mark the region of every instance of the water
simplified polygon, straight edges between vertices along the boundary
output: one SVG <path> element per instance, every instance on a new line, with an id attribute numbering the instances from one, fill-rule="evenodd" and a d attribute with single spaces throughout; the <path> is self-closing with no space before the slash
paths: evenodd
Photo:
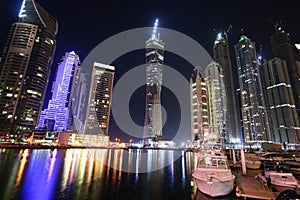
<path id="1" fill-rule="evenodd" d="M 25 149 L 0 149 L 0 200 L 6 200 L 10 199 L 39 200 L 66 199 L 74 199 L 78 200 L 87 199 L 91 200 L 96 199 L 143 199 L 147 200 L 174 199 L 211 199 L 198 191 L 196 186 L 190 187 L 191 175 L 196 163 L 196 157 L 194 153 L 190 152 L 166 150 L 149 150 L 149 154 L 146 158 L 136 156 L 146 150 L 129 149 L 131 150 L 113 149 L 99 149 L 95 150 L 77 149 L 37 149 L 33 150 Z M 149 172 L 138 173 L 144 161 Z M 119 170 L 121 166 L 126 166 L 131 172 Z M 233 199 L 232 195 L 221 199 Z M 161 163 L 169 163 L 164 168 Z M 152 172 L 151 169 L 157 169 Z"/>

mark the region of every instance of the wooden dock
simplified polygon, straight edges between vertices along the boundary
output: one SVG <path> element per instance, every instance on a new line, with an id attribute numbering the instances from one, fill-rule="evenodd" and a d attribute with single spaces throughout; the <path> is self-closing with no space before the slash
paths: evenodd
<path id="1" fill-rule="evenodd" d="M 278 192 L 274 192 L 270 189 L 268 187 L 266 184 L 258 180 L 253 177 L 241 176 L 236 178 L 236 196 L 239 197 L 243 197 L 244 199 L 249 198 L 260 199 L 271 200 L 275 200 L 276 198 L 279 194 Z"/>

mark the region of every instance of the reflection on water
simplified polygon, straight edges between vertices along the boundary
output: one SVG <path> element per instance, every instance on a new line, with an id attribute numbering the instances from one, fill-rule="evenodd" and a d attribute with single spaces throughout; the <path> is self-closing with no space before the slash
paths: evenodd
<path id="1" fill-rule="evenodd" d="M 191 174 L 196 164 L 196 156 L 191 152 L 161 150 L 143 150 L 131 149 L 127 150 L 117 149 L 76 149 L 34 150 L 0 149 L 0 200 L 15 199 L 35 200 L 70 199 L 159 199 L 190 199 L 196 195 L 196 191 L 195 187 L 190 187 Z M 143 165 L 150 171 L 147 173 L 139 173 Z M 131 172 L 116 170 L 123 169 L 126 168 Z M 164 167 L 163 163 L 171 163 Z M 147 157 L 143 156 L 146 151 Z M 150 169 L 159 169 L 154 171 Z"/>

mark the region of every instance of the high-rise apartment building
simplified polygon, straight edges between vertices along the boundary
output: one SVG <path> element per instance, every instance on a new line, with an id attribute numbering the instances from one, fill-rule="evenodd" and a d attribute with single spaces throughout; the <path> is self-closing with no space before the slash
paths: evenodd
<path id="1" fill-rule="evenodd" d="M 223 70 L 221 66 L 217 63 L 215 61 L 211 61 L 205 69 L 205 81 L 208 89 L 209 111 L 209 127 L 210 125 L 209 133 L 211 138 L 216 137 L 215 139 L 222 141 L 222 139 L 224 139 L 225 128 L 226 108 L 226 95 L 225 91 Z"/>
<path id="2" fill-rule="evenodd" d="M 279 58 L 285 60 L 292 89 L 297 111 L 298 117 L 300 117 L 300 83 L 299 79 L 300 77 L 300 73 L 297 68 L 296 63 L 295 57 L 293 49 L 294 45 L 291 42 L 289 35 L 289 33 L 283 30 L 281 26 L 279 24 L 275 26 L 275 33 L 270 37 L 271 41 L 272 48 L 274 56 Z"/>
<path id="3" fill-rule="evenodd" d="M 95 135 L 102 134 L 108 135 L 109 124 L 110 116 L 110 111 L 112 100 L 112 92 L 115 68 L 116 67 L 96 62 L 95 61 L 92 70 L 91 75 L 90 90 L 88 98 L 88 102 L 85 121 L 85 125 L 84 134 L 91 134 Z"/>
<path id="4" fill-rule="evenodd" d="M 77 70 L 78 66 L 80 65 L 80 61 L 78 55 L 77 56 L 73 50 L 72 52 L 66 53 L 58 67 L 55 80 L 54 81 L 52 89 L 52 97 L 49 101 L 47 108 L 41 112 L 38 125 L 38 129 L 55 130 L 59 132 L 67 131 L 70 112 L 71 112 L 69 104 L 70 104 L 70 90 L 72 86 L 73 80 L 74 82 L 73 76 L 74 71 Z"/>
<path id="5" fill-rule="evenodd" d="M 204 136 L 209 134 L 209 107 L 207 87 L 204 78 L 203 78 L 198 70 L 194 69 L 192 76 L 191 74 L 190 83 L 190 91 L 191 119 L 191 137 L 192 141 L 199 142 L 203 142 L 204 138 Z"/>
<path id="6" fill-rule="evenodd" d="M 41 109 L 43 105 L 46 90 L 50 74 L 50 67 L 51 67 L 56 46 L 56 36 L 58 29 L 58 24 L 55 18 L 52 16 L 37 3 L 33 0 L 23 0 L 19 15 L 18 21 L 11 25 L 3 51 L 0 67 L 0 132 L 3 134 L 12 134 L 16 135 L 24 132 L 31 131 L 36 127 Z"/>
<path id="7" fill-rule="evenodd" d="M 239 40 L 238 44 L 234 45 L 237 65 L 238 69 L 239 84 L 241 97 L 241 106 L 242 120 L 244 132 L 244 138 L 245 142 L 271 141 L 269 127 L 265 105 L 263 95 L 262 87 L 259 72 L 259 68 L 258 59 L 256 54 L 255 43 L 250 40 L 246 35 L 242 35 Z"/>
<path id="8" fill-rule="evenodd" d="M 158 22 L 158 18 L 155 23 L 152 35 L 146 42 L 146 65 L 147 63 L 146 70 L 146 106 L 144 130 L 144 138 L 154 138 L 158 136 L 162 136 L 162 124 L 161 101 L 161 91 L 163 71 L 164 53 L 164 43 L 160 39 L 157 30 Z"/>
<path id="9" fill-rule="evenodd" d="M 225 128 L 224 126 L 225 132 L 225 139 L 226 143 L 240 143 L 242 137 L 240 132 L 239 132 L 237 107 L 235 95 L 234 78 L 234 72 L 232 68 L 231 60 L 230 55 L 227 32 L 223 33 L 219 33 L 214 43 L 213 50 L 213 57 L 215 61 L 221 66 L 223 74 L 223 78 L 226 94 L 225 99 L 226 97 L 226 101 L 225 108 L 226 106 Z"/>
<path id="10" fill-rule="evenodd" d="M 69 116 L 67 128 L 68 131 L 83 133 L 84 129 L 84 124 L 85 118 L 84 109 L 86 98 L 86 86 L 87 88 L 86 82 L 87 82 L 86 78 L 86 74 L 83 73 L 83 70 L 81 66 L 77 66 L 74 70 L 73 76 L 72 78 L 72 82 L 69 101 L 68 102 Z"/>
<path id="11" fill-rule="evenodd" d="M 285 61 L 279 58 L 274 58 L 270 60 L 265 62 L 261 67 L 261 73 L 263 73 L 266 90 L 266 102 L 268 102 L 268 113 L 270 125 L 271 138 L 273 142 L 278 143 L 285 143 L 294 144 L 299 143 L 300 134 L 300 130 L 299 121 L 294 100 L 293 94 L 286 63 Z"/>

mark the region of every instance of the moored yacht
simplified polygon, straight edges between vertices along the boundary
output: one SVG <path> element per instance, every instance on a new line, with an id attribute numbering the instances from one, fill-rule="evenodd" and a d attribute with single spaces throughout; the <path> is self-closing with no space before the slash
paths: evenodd
<path id="1" fill-rule="evenodd" d="M 210 153 L 199 156 L 197 167 L 192 174 L 196 181 L 197 187 L 200 191 L 212 197 L 214 197 L 226 195 L 232 192 L 234 187 L 235 175 L 233 175 L 228 165 L 227 158 L 224 154 L 216 153 L 213 149 Z"/>

